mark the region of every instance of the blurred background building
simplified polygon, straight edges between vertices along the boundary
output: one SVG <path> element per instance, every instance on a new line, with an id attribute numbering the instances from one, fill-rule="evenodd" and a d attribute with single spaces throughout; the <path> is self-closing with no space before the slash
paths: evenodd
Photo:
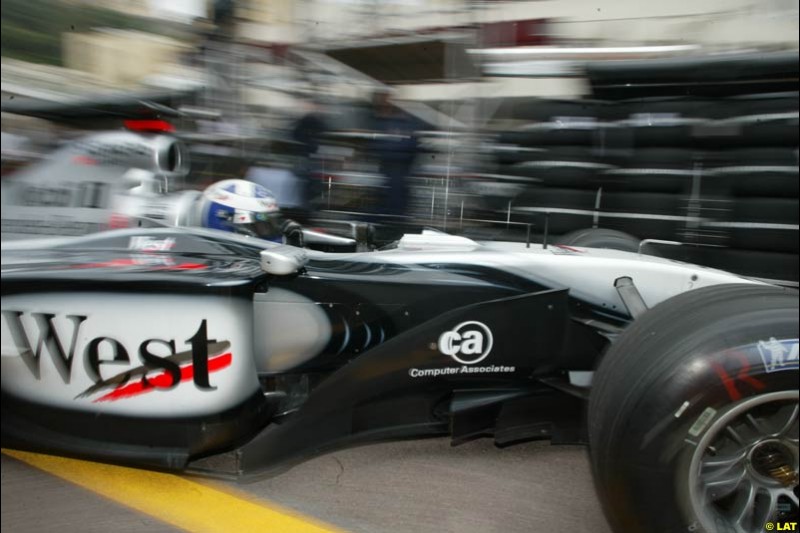
<path id="1" fill-rule="evenodd" d="M 175 39 L 139 31 L 110 29 L 98 29 L 85 33 L 64 33 L 62 47 L 63 63 L 66 68 L 87 72 L 113 85 L 124 87 L 136 84 L 150 75 L 157 74 L 163 66 L 178 63 L 181 56 L 190 46 Z"/>
<path id="2" fill-rule="evenodd" d="M 25 2 L 10 0 L 3 7 L 3 55 L 84 70 L 115 84 L 149 83 L 153 74 L 179 62 L 187 46 L 194 46 L 215 32 L 241 45 L 248 81 L 296 81 L 296 67 L 309 67 L 296 53 L 313 51 L 322 55 L 326 65 L 315 65 L 320 74 L 336 75 L 323 89 L 352 98 L 354 81 L 342 83 L 360 73 L 381 82 L 400 85 L 399 97 L 427 101 L 486 96 L 580 97 L 591 94 L 582 74 L 586 61 L 611 60 L 798 49 L 798 2 L 794 0 L 682 0 L 666 3 L 644 3 L 633 0 L 600 2 L 557 0 L 519 1 L 419 0 L 219 0 L 207 2 L 199 0 L 170 3 L 171 11 L 147 1 L 126 2 L 87 0 Z M 265 67 L 286 66 L 286 70 Z"/>

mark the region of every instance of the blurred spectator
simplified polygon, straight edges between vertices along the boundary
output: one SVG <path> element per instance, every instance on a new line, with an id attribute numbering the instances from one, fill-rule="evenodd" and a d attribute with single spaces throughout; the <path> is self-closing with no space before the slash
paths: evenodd
<path id="1" fill-rule="evenodd" d="M 234 0 L 213 0 L 212 9 L 212 19 L 216 27 L 215 36 L 221 38 L 227 39 L 234 34 L 235 18 L 235 9 Z"/>
<path id="2" fill-rule="evenodd" d="M 319 148 L 321 138 L 328 128 L 322 114 L 314 102 L 310 101 L 306 104 L 305 113 L 295 124 L 292 130 L 292 138 L 298 145 L 297 151 L 298 161 L 295 167 L 295 175 L 299 182 L 299 189 L 300 203 L 309 214 L 315 209 L 321 192 L 319 180 L 314 178 L 315 164 L 315 156 Z"/>
<path id="3" fill-rule="evenodd" d="M 379 91 L 373 94 L 373 107 L 372 128 L 377 134 L 371 144 L 372 152 L 378 161 L 380 173 L 387 178 L 386 187 L 379 209 L 382 214 L 403 216 L 407 214 L 410 188 L 408 181 L 417 151 L 418 145 L 413 121 L 394 107 L 388 91 Z"/>

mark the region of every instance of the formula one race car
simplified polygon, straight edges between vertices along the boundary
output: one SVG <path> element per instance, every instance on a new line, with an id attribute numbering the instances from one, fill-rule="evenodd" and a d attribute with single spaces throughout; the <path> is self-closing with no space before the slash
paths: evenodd
<path id="1" fill-rule="evenodd" d="M 272 472 L 312 456 L 359 441 L 450 434 L 455 443 L 491 434 L 499 445 L 546 437 L 557 443 L 588 441 L 599 495 L 612 526 L 618 532 L 761 531 L 766 521 L 787 520 L 798 512 L 798 293 L 714 270 L 621 251 L 519 243 L 479 242 L 434 232 L 403 236 L 390 250 L 330 255 L 203 228 L 120 229 L 69 240 L 4 243 L 2 265 L 2 446 L 143 466 L 241 478 Z"/>
<path id="2" fill-rule="evenodd" d="M 364 224 L 342 223 L 327 233 L 304 228 L 284 216 L 273 193 L 261 185 L 241 179 L 225 179 L 209 185 L 204 190 L 180 189 L 188 177 L 188 155 L 183 143 L 173 136 L 144 131 L 113 131 L 90 134 L 64 145 L 44 159 L 4 179 L 2 183 L 2 229 L 0 236 L 3 241 L 54 236 L 78 236 L 113 228 L 136 227 L 189 226 L 213 228 L 325 251 L 353 251 L 366 246 L 368 229 Z"/>

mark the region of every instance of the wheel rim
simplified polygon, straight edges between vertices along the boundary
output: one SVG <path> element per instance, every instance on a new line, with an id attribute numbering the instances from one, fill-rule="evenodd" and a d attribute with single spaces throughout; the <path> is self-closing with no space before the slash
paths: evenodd
<path id="1" fill-rule="evenodd" d="M 796 515 L 798 508 L 798 391 L 782 391 L 755 396 L 733 405 L 711 423 L 693 453 L 690 465 L 690 499 L 694 512 L 705 529 L 711 531 L 733 531 L 737 533 L 753 533 L 762 532 L 767 521 L 787 520 Z"/>

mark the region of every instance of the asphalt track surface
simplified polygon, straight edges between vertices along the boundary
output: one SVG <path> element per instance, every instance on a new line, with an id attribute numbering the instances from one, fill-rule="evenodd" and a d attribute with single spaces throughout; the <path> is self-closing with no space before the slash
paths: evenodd
<path id="1" fill-rule="evenodd" d="M 112 532 L 210 531 L 323 532 L 327 531 L 378 532 L 573 532 L 610 533 L 594 491 L 585 448 L 576 446 L 551 446 L 546 442 L 534 442 L 497 450 L 487 438 L 452 448 L 447 439 L 429 439 L 368 445 L 327 454 L 297 466 L 281 475 L 247 484 L 227 483 L 4 450 L 2 457 L 2 530 L 12 532 Z"/>

